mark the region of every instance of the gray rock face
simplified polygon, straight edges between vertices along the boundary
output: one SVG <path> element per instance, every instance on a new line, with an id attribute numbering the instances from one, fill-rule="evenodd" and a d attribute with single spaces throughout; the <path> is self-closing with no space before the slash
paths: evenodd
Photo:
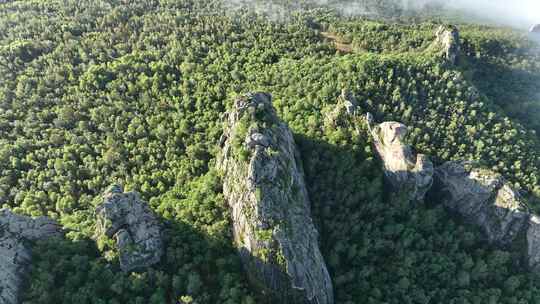
<path id="1" fill-rule="evenodd" d="M 222 151 L 218 160 L 218 167 L 224 174 L 224 193 L 232 212 L 234 239 L 251 283 L 273 299 L 277 303 L 293 303 L 328 304 L 334 302 L 331 280 L 318 246 L 318 235 L 310 215 L 310 204 L 305 185 L 301 163 L 291 132 L 285 124 L 279 120 L 271 103 L 271 96 L 264 93 L 255 93 L 238 98 L 232 110 L 227 114 L 222 141 Z"/>
<path id="2" fill-rule="evenodd" d="M 433 165 L 426 155 L 420 154 L 414 154 L 411 147 L 403 141 L 407 133 L 407 127 L 401 123 L 395 122 L 385 122 L 372 127 L 372 117 L 368 112 L 367 119 L 376 150 L 378 154 L 383 162 L 385 177 L 395 191 L 403 194 L 407 196 L 412 200 L 419 201 L 423 199 L 426 193 L 431 187 L 433 180 Z"/>
<path id="3" fill-rule="evenodd" d="M 436 49 L 440 50 L 445 60 L 449 63 L 453 65 L 457 64 L 458 59 L 460 51 L 460 38 L 458 29 L 454 26 L 440 26 L 435 33 L 436 37 L 435 44 Z"/>
<path id="4" fill-rule="evenodd" d="M 530 32 L 533 33 L 540 34 L 540 24 L 536 24 L 534 25 L 530 28 Z"/>
<path id="5" fill-rule="evenodd" d="M 536 273 L 540 273 L 540 217 L 536 215 L 531 215 L 529 218 L 526 236 L 527 251 L 526 254 L 528 265 L 531 270 Z"/>
<path id="6" fill-rule="evenodd" d="M 438 193 L 445 207 L 460 215 L 469 222 L 479 227 L 485 234 L 489 242 L 502 246 L 509 246 L 527 226 L 529 215 L 527 207 L 518 193 L 512 189 L 508 183 L 499 175 L 489 170 L 479 168 L 470 162 L 459 162 L 451 161 L 444 164 L 436 169 L 434 190 Z"/>
<path id="7" fill-rule="evenodd" d="M 0 214 L 0 303 L 9 304 L 15 304 L 20 302 L 19 294 L 27 275 L 28 267 L 31 262 L 31 250 L 27 241 L 35 241 L 54 237 L 58 237 L 62 235 L 61 229 L 59 225 L 51 219 L 44 217 L 39 217 L 34 219 L 25 216 L 17 215 L 6 209 L 1 209 Z"/>
<path id="8" fill-rule="evenodd" d="M 97 207 L 96 212 L 97 220 L 96 231 L 98 236 L 105 235 L 108 237 L 115 237 L 120 256 L 120 266 L 123 272 L 127 272 L 148 267 L 159 262 L 164 250 L 161 231 L 161 227 L 156 216 L 149 207 L 146 202 L 142 201 L 137 192 L 130 192 L 124 193 L 121 187 L 117 185 L 112 185 L 103 195 L 103 203 Z"/>

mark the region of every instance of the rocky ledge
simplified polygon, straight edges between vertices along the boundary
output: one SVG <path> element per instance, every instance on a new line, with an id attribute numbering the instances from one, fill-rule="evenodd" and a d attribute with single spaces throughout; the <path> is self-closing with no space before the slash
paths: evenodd
<path id="1" fill-rule="evenodd" d="M 148 267 L 159 262 L 164 250 L 161 231 L 161 226 L 156 216 L 149 207 L 147 203 L 142 200 L 137 192 L 128 192 L 124 193 L 122 188 L 117 185 L 113 185 L 106 190 L 102 197 L 104 201 L 96 209 L 97 222 L 96 231 L 98 237 L 104 235 L 110 238 L 114 237 L 119 251 L 120 259 L 120 266 L 123 272 L 127 272 Z"/>
<path id="2" fill-rule="evenodd" d="M 273 299 L 274 303 L 294 303 L 327 304 L 333 303 L 332 283 L 324 261 L 318 246 L 318 234 L 310 215 L 310 204 L 307 193 L 300 160 L 291 131 L 277 116 L 271 102 L 271 95 L 263 93 L 254 93 L 240 97 L 236 100 L 232 109 L 227 113 L 221 145 L 222 151 L 218 160 L 218 168 L 224 175 L 224 195 L 232 211 L 234 239 L 251 283 Z"/>
<path id="3" fill-rule="evenodd" d="M 31 218 L 26 216 L 17 215 L 6 209 L 1 209 L 0 214 L 0 303 L 7 304 L 16 304 L 20 303 L 20 291 L 26 279 L 28 268 L 31 263 L 31 250 L 29 242 L 62 236 L 62 231 L 59 225 L 54 221 L 46 217 Z"/>

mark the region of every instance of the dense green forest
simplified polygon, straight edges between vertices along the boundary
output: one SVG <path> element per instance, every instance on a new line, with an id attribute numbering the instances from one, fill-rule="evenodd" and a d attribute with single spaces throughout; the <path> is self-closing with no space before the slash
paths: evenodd
<path id="1" fill-rule="evenodd" d="M 532 208 L 540 211 L 540 91 L 540 54 L 537 46 L 518 30 L 459 23 L 463 51 L 457 67 L 446 64 L 429 48 L 442 19 L 394 17 L 403 12 L 392 4 L 380 20 L 371 16 L 343 16 L 330 6 L 325 8 L 303 3 L 274 18 L 272 12 L 241 7 L 237 2 L 182 0 L 119 1 L 32 0 L 0 2 L 0 203 L 16 212 L 33 216 L 49 215 L 68 229 L 67 239 L 36 243 L 30 281 L 24 295 L 25 303 L 119 304 L 124 303 L 262 303 L 257 290 L 250 289 L 232 244 L 229 212 L 222 194 L 220 173 L 214 170 L 222 128 L 222 115 L 238 94 L 256 90 L 269 92 L 280 117 L 291 126 L 302 157 L 314 220 L 320 233 L 320 245 L 333 279 L 336 303 L 540 303 L 540 280 L 526 271 L 515 253 L 489 247 L 475 228 L 464 224 L 430 202 L 412 208 L 408 202 L 389 202 L 383 194 L 382 168 L 373 151 L 366 127 L 360 118 L 342 118 L 335 126 L 324 119 L 335 109 L 342 88 L 349 91 L 359 101 L 361 113 L 372 112 L 377 120 L 397 120 L 411 127 L 410 141 L 419 151 L 431 155 L 435 163 L 459 159 L 478 160 L 503 175 L 522 191 Z M 126 274 L 119 270 L 117 252 L 93 241 L 95 198 L 112 183 L 121 183 L 126 190 L 137 190 L 161 218 L 166 230 L 166 252 L 162 262 L 146 271 Z M 389 1 L 372 1 L 377 13 Z M 292 4 L 279 1 L 280 8 Z"/>

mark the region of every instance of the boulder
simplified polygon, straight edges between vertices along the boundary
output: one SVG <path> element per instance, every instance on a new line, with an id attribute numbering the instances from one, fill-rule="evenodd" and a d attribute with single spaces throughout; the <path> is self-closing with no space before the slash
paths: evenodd
<path id="1" fill-rule="evenodd" d="M 457 63 L 460 51 L 460 36 L 457 27 L 449 25 L 445 26 L 441 25 L 437 30 L 435 34 L 436 38 L 434 45 L 435 48 L 447 62 L 455 66 Z"/>
<path id="2" fill-rule="evenodd" d="M 310 214 L 310 204 L 305 184 L 301 162 L 292 134 L 286 124 L 279 120 L 271 102 L 271 95 L 264 93 L 253 93 L 237 98 L 232 109 L 225 116 L 224 132 L 221 142 L 222 150 L 218 158 L 217 168 L 223 173 L 224 194 L 232 213 L 234 240 L 251 283 L 272 299 L 273 303 L 299 303 L 326 304 L 334 302 L 331 279 L 318 246 L 318 234 Z"/>
<path id="3" fill-rule="evenodd" d="M 502 176 L 486 169 L 481 168 L 472 162 L 458 161 L 450 161 L 435 169 L 435 181 L 433 190 L 446 208 L 461 216 L 468 222 L 480 228 L 490 243 L 504 247 L 512 244 L 523 231 L 527 229 L 530 214 L 526 205 L 521 197 Z"/>
<path id="4" fill-rule="evenodd" d="M 164 250 L 162 235 L 162 228 L 157 217 L 145 201 L 142 200 L 137 192 L 128 192 L 124 193 L 122 188 L 117 185 L 113 185 L 106 190 L 102 197 L 103 201 L 96 209 L 97 224 L 96 229 L 97 236 L 106 236 L 110 238 L 115 237 L 119 253 L 120 267 L 125 272 L 146 268 L 159 262 Z"/>
<path id="5" fill-rule="evenodd" d="M 369 128 L 374 144 L 376 150 L 383 163 L 384 171 L 386 179 L 393 189 L 393 191 L 414 201 L 421 201 L 427 192 L 431 187 L 433 180 L 433 164 L 426 155 L 420 154 L 415 154 L 410 146 L 404 142 L 407 132 L 407 127 L 399 122 L 385 122 L 377 125 L 373 125 L 373 117 L 368 112 L 367 119 Z"/>
<path id="6" fill-rule="evenodd" d="M 31 261 L 31 250 L 29 241 L 35 241 L 55 237 L 59 237 L 63 234 L 60 226 L 54 221 L 46 217 L 32 218 L 15 214 L 6 208 L 0 211 L 0 229 L 1 233 L 0 240 L 0 303 L 9 304 L 15 304 L 20 303 L 20 292 L 24 284 Z"/>

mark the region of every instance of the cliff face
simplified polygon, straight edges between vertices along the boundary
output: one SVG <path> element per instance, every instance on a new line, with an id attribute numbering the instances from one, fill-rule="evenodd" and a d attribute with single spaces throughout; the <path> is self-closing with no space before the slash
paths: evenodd
<path id="1" fill-rule="evenodd" d="M 529 217 L 528 209 L 520 196 L 500 175 L 488 170 L 480 168 L 469 162 L 456 162 L 452 161 L 444 164 L 436 169 L 434 190 L 441 199 L 442 204 L 447 208 L 457 213 L 480 228 L 486 236 L 489 242 L 503 246 L 510 245 L 524 229 Z"/>
<path id="2" fill-rule="evenodd" d="M 44 217 L 39 217 L 34 219 L 25 216 L 17 215 L 6 209 L 0 210 L 0 229 L 1 233 L 0 240 L 0 303 L 7 304 L 15 304 L 20 303 L 19 295 L 27 275 L 28 267 L 31 263 L 31 250 L 27 241 L 35 241 L 55 237 L 60 237 L 62 234 L 60 226 L 51 219 Z"/>
<path id="3" fill-rule="evenodd" d="M 218 167 L 224 175 L 224 193 L 232 212 L 234 239 L 250 281 L 274 299 L 275 303 L 315 303 L 320 304 L 333 303 L 333 291 L 330 277 L 317 243 L 318 235 L 310 215 L 310 205 L 297 149 L 291 132 L 285 124 L 279 120 L 271 103 L 271 97 L 264 93 L 254 93 L 236 99 L 233 109 L 227 113 L 222 142 L 222 151 L 218 160 Z"/>
<path id="4" fill-rule="evenodd" d="M 431 187 L 433 180 L 433 165 L 426 155 L 420 154 L 416 155 L 411 147 L 405 143 L 405 139 L 407 132 L 407 127 L 401 123 L 395 122 L 386 122 L 372 126 L 371 116 L 368 113 L 368 121 L 370 125 L 370 130 L 376 151 L 383 162 L 385 177 L 394 190 L 414 201 L 419 201 L 423 199 L 426 193 Z"/>
<path id="5" fill-rule="evenodd" d="M 97 235 L 105 235 L 108 237 L 115 237 L 120 255 L 120 268 L 125 272 L 148 267 L 159 262 L 164 250 L 161 232 L 161 227 L 156 216 L 149 207 L 146 202 L 142 201 L 137 192 L 130 192 L 124 193 L 120 186 L 112 185 L 103 195 L 103 203 L 99 205 L 96 211 L 97 219 L 96 231 Z"/>
<path id="6" fill-rule="evenodd" d="M 532 271 L 540 273 L 540 217 L 531 213 L 522 197 L 501 175 L 479 166 L 473 162 L 467 161 L 449 161 L 434 169 L 432 165 L 423 154 L 414 155 L 412 148 L 403 142 L 406 132 L 406 126 L 397 122 L 386 122 L 372 127 L 372 116 L 368 114 L 367 119 L 374 142 L 375 148 L 383 162 L 386 177 L 392 187 L 392 191 L 400 193 L 405 197 L 422 200 L 427 191 L 433 202 L 442 204 L 446 209 L 459 216 L 483 232 L 488 242 L 496 246 L 518 250 L 526 263 Z"/>

